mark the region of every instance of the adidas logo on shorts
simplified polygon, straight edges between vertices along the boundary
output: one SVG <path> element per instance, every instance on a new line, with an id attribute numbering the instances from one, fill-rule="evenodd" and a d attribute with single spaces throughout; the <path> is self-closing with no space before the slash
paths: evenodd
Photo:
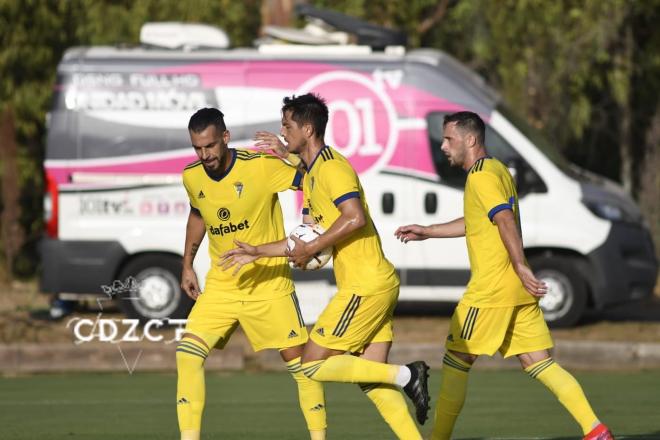
<path id="1" fill-rule="evenodd" d="M 289 339 L 292 338 L 298 337 L 298 334 L 293 330 L 292 329 L 288 336 Z"/>
<path id="2" fill-rule="evenodd" d="M 321 336 L 325 336 L 324 333 L 324 329 L 322 328 L 318 328 L 315 332 Z"/>
<path id="3" fill-rule="evenodd" d="M 183 397 L 177 401 L 177 404 L 186 404 L 191 403 L 184 397 Z"/>
<path id="4" fill-rule="evenodd" d="M 314 412 L 323 410 L 324 409 L 324 405 L 320 403 L 314 406 L 315 407 L 310 408 L 310 411 Z"/>
<path id="5" fill-rule="evenodd" d="M 203 191 L 200 190 L 200 191 L 198 195 L 198 199 L 206 198 L 205 197 L 205 196 L 203 192 Z"/>

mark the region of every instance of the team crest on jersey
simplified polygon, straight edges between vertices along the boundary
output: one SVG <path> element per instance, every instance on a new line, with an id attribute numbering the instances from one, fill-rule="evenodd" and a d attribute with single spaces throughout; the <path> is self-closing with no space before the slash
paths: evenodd
<path id="1" fill-rule="evenodd" d="M 226 208 L 222 207 L 224 208 L 220 208 L 217 212 L 217 215 L 219 219 L 225 221 L 229 219 L 231 214 L 230 215 L 230 211 Z"/>
<path id="2" fill-rule="evenodd" d="M 244 186 L 242 182 L 235 182 L 234 184 L 234 188 L 238 198 L 240 198 L 244 188 Z"/>

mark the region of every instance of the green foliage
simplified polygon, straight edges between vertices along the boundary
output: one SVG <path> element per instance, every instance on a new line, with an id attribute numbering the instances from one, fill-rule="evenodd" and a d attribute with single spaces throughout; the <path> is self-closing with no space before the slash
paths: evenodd
<path id="1" fill-rule="evenodd" d="M 215 24 L 227 30 L 234 45 L 250 45 L 260 25 L 260 2 L 253 0 L 239 2 L 228 0 L 190 0 L 185 2 L 174 0 L 104 0 L 27 0 L 23 1 L 0 0 L 0 114 L 7 105 L 11 105 L 16 116 L 16 139 L 19 145 L 18 162 L 21 212 L 20 223 L 26 234 L 26 241 L 14 264 L 15 275 L 29 276 L 35 272 L 37 261 L 37 243 L 42 233 L 42 210 L 44 141 L 46 131 L 45 122 L 51 99 L 57 64 L 66 49 L 73 46 L 90 45 L 138 45 L 140 27 L 147 21 L 179 21 Z"/>
<path id="2" fill-rule="evenodd" d="M 656 180 L 646 178 L 646 173 L 654 173 L 660 165 L 660 137 L 651 134 L 654 120 L 660 119 L 660 31 L 657 25 L 660 21 L 660 0 L 573 0 L 555 1 L 533 0 L 477 0 L 360 2 L 319 0 L 313 3 L 357 15 L 379 23 L 398 26 L 409 31 L 411 47 L 426 46 L 444 50 L 477 71 L 502 95 L 504 103 L 538 129 L 572 161 L 583 167 L 621 182 L 638 199 L 651 225 L 656 242 L 660 245 L 660 219 L 655 207 L 660 193 Z M 419 23 L 432 15 L 443 2 L 449 7 L 429 31 L 420 30 Z"/>
<path id="3" fill-rule="evenodd" d="M 660 0 L 568 0 L 555 2 L 539 0 L 336 0 L 314 0 L 314 4 L 408 32 L 410 47 L 428 46 L 447 51 L 483 75 L 502 95 L 506 104 L 540 129 L 576 163 L 617 180 L 631 181 L 634 194 L 658 191 L 652 179 L 640 179 L 646 169 L 655 172 L 660 163 L 645 164 L 646 159 L 658 160 L 658 138 L 649 134 L 653 121 L 659 119 L 660 73 Z M 17 265 L 24 274 L 34 272 L 35 246 L 41 232 L 42 167 L 46 115 L 50 102 L 57 64 L 67 47 L 85 45 L 137 45 L 141 25 L 148 21 L 177 21 L 210 23 L 225 28 L 235 46 L 248 46 L 259 33 L 261 2 L 256 0 L 238 2 L 230 0 L 22 0 L 0 0 L 0 112 L 10 103 L 16 115 L 16 138 L 19 145 L 19 175 L 23 210 L 20 222 L 27 235 L 26 249 Z M 622 155 L 630 155 L 634 165 L 621 176 Z M 632 130 L 627 132 L 621 124 L 622 116 L 630 117 Z M 656 213 L 650 224 L 659 225 Z M 620 148 L 623 139 L 628 147 Z M 660 238 L 660 225 L 655 236 Z"/>

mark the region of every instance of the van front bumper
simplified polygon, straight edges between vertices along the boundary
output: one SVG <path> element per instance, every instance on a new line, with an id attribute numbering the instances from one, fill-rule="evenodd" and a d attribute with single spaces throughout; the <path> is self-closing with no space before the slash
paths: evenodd
<path id="1" fill-rule="evenodd" d="M 614 223 L 605 242 L 598 248 L 586 255 L 590 263 L 589 273 L 584 274 L 590 283 L 595 308 L 601 309 L 609 305 L 632 300 L 642 299 L 652 295 L 657 280 L 658 266 L 653 243 L 651 236 L 647 229 L 640 225 L 625 223 Z"/>
<path id="2" fill-rule="evenodd" d="M 39 249 L 41 257 L 42 268 L 40 286 L 42 292 L 53 293 L 102 293 L 101 286 L 112 284 L 121 263 L 127 255 L 120 243 L 115 241 L 75 241 L 51 239 L 43 238 L 40 243 Z"/>

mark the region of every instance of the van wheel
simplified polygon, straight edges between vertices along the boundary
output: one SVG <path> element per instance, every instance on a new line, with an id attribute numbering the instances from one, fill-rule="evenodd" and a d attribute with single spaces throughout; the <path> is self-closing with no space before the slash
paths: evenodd
<path id="1" fill-rule="evenodd" d="M 142 320 L 170 318 L 180 319 L 186 318 L 193 304 L 193 300 L 188 297 L 180 288 L 181 264 L 180 258 L 166 255 L 146 255 L 130 261 L 121 271 L 120 278 L 122 280 L 132 277 L 136 280 L 137 288 L 131 291 L 122 293 L 119 303 L 121 309 L 128 317 Z"/>
<path id="2" fill-rule="evenodd" d="M 570 258 L 549 257 L 540 256 L 529 259 L 530 265 L 536 277 L 546 283 L 549 290 L 539 303 L 548 324 L 552 327 L 570 327 L 577 323 L 585 310 L 587 302 L 587 286 L 586 282 L 575 268 L 574 263 Z"/>

